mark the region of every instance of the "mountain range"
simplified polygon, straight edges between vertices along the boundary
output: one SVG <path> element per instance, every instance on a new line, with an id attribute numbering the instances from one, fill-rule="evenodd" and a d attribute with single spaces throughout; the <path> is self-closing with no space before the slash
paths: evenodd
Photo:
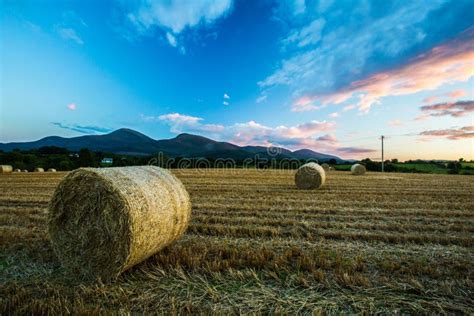
<path id="1" fill-rule="evenodd" d="M 93 151 L 99 151 L 138 156 L 145 155 L 152 155 L 162 152 L 166 155 L 172 157 L 198 157 L 244 159 L 254 157 L 257 153 L 261 157 L 291 158 L 302 159 L 317 159 L 321 161 L 326 161 L 332 159 L 339 161 L 344 161 L 339 157 L 318 152 L 307 149 L 293 151 L 280 147 L 274 147 L 270 148 L 262 146 L 240 146 L 230 143 L 217 141 L 204 137 L 196 135 L 184 133 L 170 139 L 155 140 L 139 132 L 129 129 L 124 128 L 102 135 L 90 135 L 68 138 L 53 136 L 46 137 L 36 141 L 24 142 L 0 143 L 0 150 L 9 151 L 16 149 L 27 150 L 40 148 L 46 146 L 53 146 L 66 148 L 72 151 L 77 151 L 82 148 L 87 148 Z"/>

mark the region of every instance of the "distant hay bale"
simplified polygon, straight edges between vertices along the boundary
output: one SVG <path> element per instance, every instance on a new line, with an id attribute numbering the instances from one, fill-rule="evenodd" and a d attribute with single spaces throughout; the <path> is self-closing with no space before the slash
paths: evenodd
<path id="1" fill-rule="evenodd" d="M 34 169 L 34 172 L 44 172 L 44 169 L 39 167 L 38 167 Z"/>
<path id="2" fill-rule="evenodd" d="M 21 171 L 24 173 L 27 173 L 29 171 L 25 169 Z"/>
<path id="3" fill-rule="evenodd" d="M 329 171 L 335 171 L 335 168 L 331 166 L 329 167 Z"/>
<path id="4" fill-rule="evenodd" d="M 11 173 L 13 169 L 11 165 L 0 165 L 0 173 Z"/>
<path id="5" fill-rule="evenodd" d="M 13 172 L 17 173 L 21 172 L 21 169 L 14 169 Z"/>
<path id="6" fill-rule="evenodd" d="M 137 166 L 135 167 L 101 168 L 81 168 L 72 172 L 60 182 L 49 204 L 49 232 L 54 250 L 67 270 L 86 278 L 100 278 L 104 280 L 113 279 L 129 268 L 151 256 L 181 236 L 187 228 L 191 214 L 191 204 L 189 196 L 183 184 L 170 171 L 154 166 Z"/>
<path id="7" fill-rule="evenodd" d="M 354 175 L 364 175 L 366 171 L 366 169 L 364 165 L 358 164 L 354 164 L 351 168 L 351 173 Z"/>
<path id="8" fill-rule="evenodd" d="M 325 171 L 319 164 L 312 162 L 305 164 L 299 168 L 295 175 L 295 183 L 298 189 L 317 189 L 324 185 L 326 177 Z"/>
<path id="9" fill-rule="evenodd" d="M 330 166 L 326 163 L 322 163 L 324 164 L 321 164 L 321 167 L 325 170 L 323 171 L 328 172 L 330 170 Z"/>
<path id="10" fill-rule="evenodd" d="M 49 172 L 56 172 L 56 169 L 52 168 L 50 168 L 46 171 Z"/>

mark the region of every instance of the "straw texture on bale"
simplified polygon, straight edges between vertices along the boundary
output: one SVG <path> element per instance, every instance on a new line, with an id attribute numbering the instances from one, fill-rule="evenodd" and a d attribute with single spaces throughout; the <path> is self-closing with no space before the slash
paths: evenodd
<path id="1" fill-rule="evenodd" d="M 56 172 L 56 169 L 52 168 L 50 168 L 46 171 L 51 172 Z"/>
<path id="2" fill-rule="evenodd" d="M 35 167 L 34 172 L 44 172 L 44 169 L 39 167 L 37 168 L 36 169 Z"/>
<path id="3" fill-rule="evenodd" d="M 114 279 L 122 272 L 151 256 L 181 236 L 187 228 L 191 214 L 191 205 L 188 193 L 182 183 L 170 171 L 154 166 L 141 166 L 135 167 L 103 168 L 99 169 L 89 168 L 81 168 L 72 172 L 60 182 L 49 204 L 49 232 L 53 248 L 65 267 L 73 273 L 88 279 L 100 278 L 104 280 Z"/>
<path id="4" fill-rule="evenodd" d="M 321 167 L 325 170 L 323 171 L 328 172 L 330 170 L 330 166 L 326 163 L 322 163 L 324 164 L 321 164 Z"/>
<path id="5" fill-rule="evenodd" d="M 295 175 L 295 183 L 298 189 L 317 189 L 324 185 L 326 177 L 324 169 L 318 164 L 313 162 L 305 164 L 298 169 Z"/>
<path id="6" fill-rule="evenodd" d="M 11 165 L 0 165 L 0 173 L 11 173 L 13 169 Z"/>
<path id="7" fill-rule="evenodd" d="M 351 173 L 354 175 L 364 175 L 366 171 L 366 169 L 364 165 L 358 164 L 353 164 L 351 168 Z"/>

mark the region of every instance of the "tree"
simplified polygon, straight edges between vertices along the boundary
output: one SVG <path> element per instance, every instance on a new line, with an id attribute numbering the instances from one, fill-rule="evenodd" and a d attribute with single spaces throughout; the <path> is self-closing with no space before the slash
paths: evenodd
<path id="1" fill-rule="evenodd" d="M 330 159 L 328 163 L 331 165 L 336 165 L 337 164 L 337 160 L 333 158 L 331 159 Z"/>
<path id="2" fill-rule="evenodd" d="M 78 162 L 80 167 L 92 167 L 94 163 L 92 154 L 90 150 L 86 148 L 82 148 L 84 149 L 80 149 L 79 153 L 79 157 Z"/>

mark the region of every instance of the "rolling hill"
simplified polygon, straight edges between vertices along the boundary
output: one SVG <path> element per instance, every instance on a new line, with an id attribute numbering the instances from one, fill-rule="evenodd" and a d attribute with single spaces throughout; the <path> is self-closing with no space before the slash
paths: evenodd
<path id="1" fill-rule="evenodd" d="M 171 139 L 155 140 L 139 132 L 129 129 L 123 128 L 107 134 L 101 135 L 91 135 L 68 138 L 53 136 L 46 137 L 36 141 L 28 142 L 0 143 L 0 150 L 9 151 L 16 149 L 27 150 L 40 148 L 46 146 L 54 146 L 66 148 L 72 151 L 77 151 L 82 148 L 87 148 L 93 151 L 97 151 L 110 152 L 119 154 L 138 155 L 151 155 L 161 152 L 172 157 L 198 157 L 221 158 L 243 159 L 253 157 L 258 154 L 262 158 L 268 157 L 324 160 L 335 159 L 342 162 L 342 159 L 336 156 L 316 152 L 308 149 L 304 149 L 293 151 L 283 148 L 273 148 L 269 151 L 267 147 L 261 146 L 240 146 L 226 142 L 220 142 L 201 136 L 184 133 L 177 136 Z"/>

